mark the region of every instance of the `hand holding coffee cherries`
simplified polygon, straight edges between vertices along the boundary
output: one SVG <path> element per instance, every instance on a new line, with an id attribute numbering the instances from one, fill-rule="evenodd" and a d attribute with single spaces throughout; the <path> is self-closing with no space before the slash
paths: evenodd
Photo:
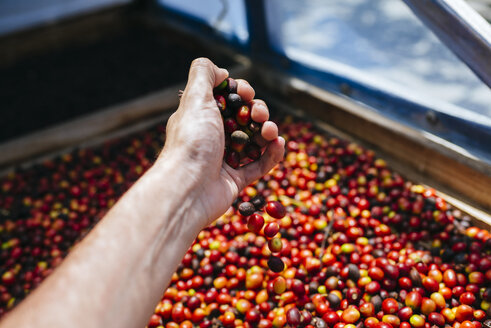
<path id="1" fill-rule="evenodd" d="M 254 121 L 260 129 L 255 131 L 263 149 L 258 146 L 253 156 L 256 160 L 240 167 L 230 162 L 234 167 L 224 163 L 225 135 L 222 117 L 212 90 L 228 78 L 228 72 L 215 66 L 210 60 L 202 58 L 193 61 L 189 75 L 189 79 L 178 109 L 168 120 L 165 146 L 155 164 L 142 175 L 82 241 L 74 248 L 63 262 L 39 287 L 2 321 L 1 327 L 30 327 L 35 320 L 37 327 L 60 327 L 69 323 L 74 327 L 132 327 L 143 326 L 162 295 L 161 291 L 168 285 L 177 266 L 200 230 L 226 211 L 244 187 L 264 175 L 283 158 L 285 140 L 278 136 L 278 126 L 268 120 L 269 113 L 264 101 L 254 99 L 254 89 L 245 81 L 237 79 L 233 97 L 247 105 L 248 113 L 242 112 L 238 123 L 243 124 L 245 119 Z"/>
<path id="2" fill-rule="evenodd" d="M 159 161 L 165 162 L 166 158 L 178 159 L 196 187 L 194 195 L 196 199 L 193 210 L 200 211 L 205 220 L 202 224 L 202 228 L 226 211 L 241 190 L 250 183 L 264 175 L 282 159 L 284 151 L 284 139 L 278 136 L 278 129 L 275 123 L 269 121 L 269 111 L 263 100 L 254 99 L 255 91 L 247 81 L 228 79 L 228 71 L 219 68 L 207 59 L 201 58 L 193 61 L 189 75 L 188 83 L 182 96 L 179 108 L 170 118 L 167 125 L 167 139 Z M 239 167 L 240 153 L 247 154 L 254 161 Z M 226 110 L 233 110 L 229 117 L 222 112 Z M 226 144 L 226 130 L 228 138 L 224 164 L 224 152 Z M 254 142 L 248 140 L 254 138 Z"/>

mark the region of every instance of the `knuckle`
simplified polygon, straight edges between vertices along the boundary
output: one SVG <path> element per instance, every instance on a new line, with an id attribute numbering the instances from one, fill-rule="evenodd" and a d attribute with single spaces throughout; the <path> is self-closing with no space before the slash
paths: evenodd
<path id="1" fill-rule="evenodd" d="M 212 63 L 211 62 L 208 58 L 202 57 L 200 57 L 193 60 L 191 66 L 194 67 L 207 67 L 211 66 Z"/>

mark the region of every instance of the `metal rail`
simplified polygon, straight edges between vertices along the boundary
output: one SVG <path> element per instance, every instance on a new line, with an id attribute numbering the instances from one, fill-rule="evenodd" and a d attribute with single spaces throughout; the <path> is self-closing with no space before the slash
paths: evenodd
<path id="1" fill-rule="evenodd" d="M 430 28 L 447 47 L 451 50 L 486 84 L 491 88 L 491 25 L 467 4 L 462 0 L 403 0 L 417 16 L 424 23 Z"/>

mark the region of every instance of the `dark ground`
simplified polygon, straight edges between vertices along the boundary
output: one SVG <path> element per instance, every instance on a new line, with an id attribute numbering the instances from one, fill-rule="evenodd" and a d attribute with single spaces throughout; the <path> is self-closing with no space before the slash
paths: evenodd
<path id="1" fill-rule="evenodd" d="M 205 49 L 201 49 L 194 43 L 192 48 L 166 39 L 164 34 L 149 30 L 144 27 L 132 27 L 117 36 L 106 37 L 87 45 L 74 46 L 23 60 L 8 68 L 0 70 L 0 142 L 85 114 L 93 112 L 104 107 L 123 102 L 142 95 L 185 80 L 190 62 L 198 56 L 207 56 L 223 67 L 229 66 L 233 61 L 225 58 L 215 58 Z"/>

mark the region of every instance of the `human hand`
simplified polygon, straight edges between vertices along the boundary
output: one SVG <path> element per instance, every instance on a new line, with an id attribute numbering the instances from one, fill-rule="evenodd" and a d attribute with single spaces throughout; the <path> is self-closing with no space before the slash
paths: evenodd
<path id="1" fill-rule="evenodd" d="M 267 106 L 262 100 L 254 99 L 255 91 L 245 80 L 237 80 L 238 84 L 237 92 L 244 101 L 251 104 L 251 115 L 253 120 L 259 123 L 263 123 L 261 134 L 266 141 L 264 153 L 259 160 L 246 165 L 238 169 L 234 169 L 223 162 L 224 148 L 224 133 L 223 122 L 213 94 L 213 88 L 229 76 L 227 70 L 219 68 L 206 58 L 200 58 L 193 61 L 191 66 L 187 85 L 182 96 L 178 110 L 171 116 L 167 124 L 167 133 L 166 142 L 158 161 L 177 161 L 180 169 L 185 170 L 193 186 L 194 210 L 203 214 L 198 216 L 204 221 L 199 223 L 204 227 L 226 211 L 242 189 L 249 184 L 267 173 L 283 158 L 285 141 L 282 137 L 278 137 L 278 129 L 275 123 L 268 121 L 269 113 Z"/>

